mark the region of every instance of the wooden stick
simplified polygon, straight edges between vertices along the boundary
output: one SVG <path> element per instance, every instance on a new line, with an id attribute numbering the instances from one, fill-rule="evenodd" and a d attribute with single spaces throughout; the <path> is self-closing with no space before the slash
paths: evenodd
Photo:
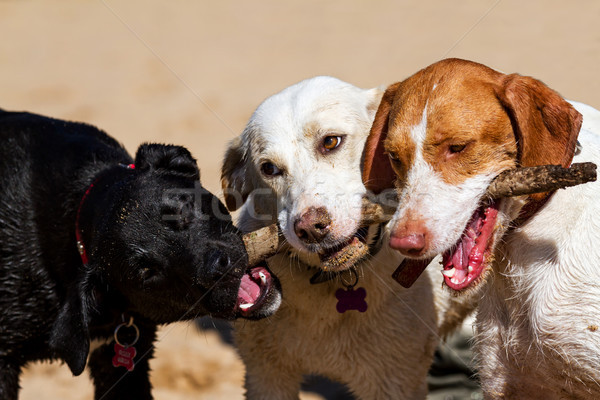
<path id="1" fill-rule="evenodd" d="M 275 223 L 268 226 L 246 234 L 242 238 L 248 254 L 248 265 L 253 266 L 269 257 L 273 256 L 277 251 L 279 247 L 279 239 L 280 235 L 278 227 Z"/>
<path id="2" fill-rule="evenodd" d="M 569 169 L 556 165 L 550 165 L 518 168 L 502 172 L 492 181 L 485 195 L 495 199 L 501 198 L 541 193 L 582 184 L 596 180 L 596 167 L 595 163 L 574 163 Z M 395 212 L 396 204 L 387 204 L 375 203 L 363 198 L 363 226 L 386 222 L 390 220 Z"/>
<path id="3" fill-rule="evenodd" d="M 569 169 L 558 165 L 549 165 L 515 169 L 505 171 L 497 176 L 492 182 L 489 187 L 487 193 L 491 198 L 499 198 L 533 194 L 536 193 L 549 192 L 558 189 L 574 186 L 596 180 L 596 164 L 589 162 L 584 163 L 575 163 Z"/>

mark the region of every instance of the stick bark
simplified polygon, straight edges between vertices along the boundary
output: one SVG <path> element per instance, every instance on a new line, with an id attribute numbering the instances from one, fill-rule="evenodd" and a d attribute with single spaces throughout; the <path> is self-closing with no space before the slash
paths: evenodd
<path id="1" fill-rule="evenodd" d="M 253 266 L 269 257 L 273 256 L 277 251 L 280 245 L 279 241 L 280 235 L 278 227 L 275 223 L 268 226 L 246 234 L 242 238 L 248 254 L 248 265 Z"/>

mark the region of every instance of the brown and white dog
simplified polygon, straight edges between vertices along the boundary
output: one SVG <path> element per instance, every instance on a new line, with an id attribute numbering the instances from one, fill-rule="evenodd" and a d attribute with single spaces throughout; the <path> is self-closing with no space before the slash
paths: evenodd
<path id="1" fill-rule="evenodd" d="M 568 166 L 574 161 L 600 162 L 600 113 L 589 106 L 573 103 L 575 107 L 538 80 L 516 74 L 505 75 L 478 63 L 449 58 L 434 64 L 387 89 L 380 104 L 366 148 L 364 179 L 374 191 L 396 184 L 401 202 L 391 222 L 390 246 L 410 258 L 425 259 L 442 253 L 444 284 L 457 293 L 479 289 L 482 295 L 477 316 L 477 350 L 482 384 L 486 398 L 501 399 L 600 399 L 600 248 L 600 183 L 591 183 L 551 193 L 493 201 L 483 196 L 491 180 L 501 172 L 514 167 L 553 164 Z"/>
<path id="2" fill-rule="evenodd" d="M 378 243 L 387 242 L 388 229 L 377 225 L 360 229 L 361 199 L 367 192 L 361 180 L 361 155 L 383 91 L 376 89 L 361 89 L 331 77 L 316 77 L 291 86 L 268 98 L 256 109 L 242 134 L 231 143 L 225 156 L 222 172 L 222 180 L 228 207 L 232 210 L 241 204 L 235 201 L 236 195 L 244 204 L 237 219 L 240 229 L 246 232 L 277 222 L 288 244 L 287 249 L 269 260 L 269 265 L 281 282 L 283 298 L 279 312 L 265 321 L 234 324 L 236 343 L 246 366 L 246 397 L 252 399 L 297 399 L 304 374 L 318 374 L 346 384 L 357 397 L 363 399 L 424 399 L 427 391 L 426 377 L 438 339 L 453 329 L 472 308 L 471 300 L 464 298 L 455 298 L 442 289 L 442 277 L 434 266 L 410 289 L 401 288 L 390 276 L 404 257 L 385 246 L 377 252 Z M 326 282 L 311 285 L 311 279 L 322 267 L 323 258 L 339 260 L 337 269 L 347 271 Z M 366 294 L 366 302 L 346 311 L 337 297 L 351 292 Z M 373 255 L 346 257 L 365 244 L 371 246 Z M 355 290 L 347 290 L 354 282 L 351 271 L 356 271 L 358 281 Z"/>

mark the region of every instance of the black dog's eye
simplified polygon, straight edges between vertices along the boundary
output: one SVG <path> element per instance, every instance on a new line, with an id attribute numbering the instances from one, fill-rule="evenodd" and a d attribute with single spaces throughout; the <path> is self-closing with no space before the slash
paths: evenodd
<path id="1" fill-rule="evenodd" d="M 463 151 L 466 147 L 466 144 L 456 144 L 454 145 L 450 145 L 449 148 L 449 152 L 453 154 L 459 153 Z"/>
<path id="2" fill-rule="evenodd" d="M 142 256 L 135 263 L 136 267 L 135 269 L 139 278 L 140 279 L 145 282 L 148 283 L 160 278 L 162 275 L 162 268 L 160 262 L 152 257 Z"/>
<path id="3" fill-rule="evenodd" d="M 270 162 L 264 162 L 261 166 L 261 171 L 265 176 L 269 176 L 269 177 L 281 175 L 282 171 L 274 164 Z"/>
<path id="4" fill-rule="evenodd" d="M 155 276 L 156 273 L 154 269 L 146 266 L 144 267 L 142 267 L 139 272 L 142 279 L 147 280 L 148 280 Z"/>
<path id="5" fill-rule="evenodd" d="M 333 136 L 327 136 L 323 139 L 322 144 L 322 149 L 323 153 L 331 152 L 340 146 L 343 140 L 343 136 L 335 136 L 331 135 Z"/>

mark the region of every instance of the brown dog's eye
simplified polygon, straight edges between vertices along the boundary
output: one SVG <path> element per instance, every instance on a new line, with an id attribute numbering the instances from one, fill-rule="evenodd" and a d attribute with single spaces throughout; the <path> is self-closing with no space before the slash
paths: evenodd
<path id="1" fill-rule="evenodd" d="M 327 136 L 323 139 L 322 146 L 324 151 L 327 152 L 331 151 L 337 148 L 342 142 L 342 136 Z"/>
<path id="2" fill-rule="evenodd" d="M 466 147 L 466 144 L 461 144 L 459 145 L 450 145 L 449 148 L 449 152 L 453 154 L 459 153 L 463 151 Z"/>
<path id="3" fill-rule="evenodd" d="M 388 158 L 390 159 L 391 165 L 393 170 L 397 173 L 402 169 L 402 162 L 398 154 L 394 152 L 387 152 Z"/>
<path id="4" fill-rule="evenodd" d="M 281 175 L 281 170 L 274 164 L 270 162 L 264 162 L 261 166 L 261 172 L 266 176 L 272 177 L 273 176 Z"/>

